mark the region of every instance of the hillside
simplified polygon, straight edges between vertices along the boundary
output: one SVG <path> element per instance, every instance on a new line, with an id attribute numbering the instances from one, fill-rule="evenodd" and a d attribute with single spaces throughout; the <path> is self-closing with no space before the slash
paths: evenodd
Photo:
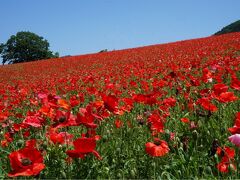
<path id="1" fill-rule="evenodd" d="M 237 21 L 226 26 L 219 31 L 214 34 L 215 35 L 220 35 L 228 33 L 236 32 L 240 32 L 240 20 Z"/>
<path id="2" fill-rule="evenodd" d="M 5 179 L 17 177 L 31 179 L 178 179 L 239 179 L 240 166 L 239 162 L 240 106 L 240 33 L 231 33 L 222 35 L 129 49 L 53 59 L 1 66 L 0 75 L 0 178 Z"/>
<path id="3" fill-rule="evenodd" d="M 1 66 L 0 77 L 1 77 L 0 82 L 4 79 L 8 81 L 14 80 L 24 81 L 26 78 L 26 86 L 29 80 L 35 79 L 41 81 L 42 81 L 40 77 L 44 76 L 44 79 L 53 78 L 65 77 L 69 72 L 72 73 L 78 70 L 83 71 L 85 75 L 89 74 L 98 69 L 106 68 L 108 64 L 113 66 L 114 69 L 119 67 L 116 65 L 122 65 L 127 64 L 135 69 L 135 64 L 148 64 L 153 65 L 156 61 L 160 65 L 166 66 L 172 63 L 177 63 L 173 66 L 177 66 L 181 65 L 181 61 L 187 60 L 186 63 L 190 64 L 194 61 L 200 62 L 203 54 L 211 52 L 211 53 L 220 54 L 228 48 L 234 47 L 235 49 L 239 49 L 239 33 L 236 34 L 202 38 L 175 42 L 164 44 L 154 45 L 142 47 L 127 49 L 113 51 L 101 53 L 89 54 L 77 56 L 64 57 L 55 59 L 44 60 L 33 62 L 10 65 Z M 132 64 L 128 64 L 129 61 L 134 63 Z M 180 55 L 183 59 L 179 58 Z"/>

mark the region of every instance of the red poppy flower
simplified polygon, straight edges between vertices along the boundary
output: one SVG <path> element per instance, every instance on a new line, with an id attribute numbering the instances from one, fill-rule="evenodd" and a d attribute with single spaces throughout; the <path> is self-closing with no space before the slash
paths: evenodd
<path id="1" fill-rule="evenodd" d="M 233 127 L 228 129 L 229 130 L 231 134 L 240 134 L 240 112 L 238 112 L 237 114 L 236 112 L 236 117 L 234 126 Z"/>
<path id="2" fill-rule="evenodd" d="M 24 148 L 17 151 L 12 152 L 9 156 L 11 166 L 13 171 L 9 173 L 8 174 L 9 177 L 26 176 L 35 176 L 39 174 L 45 167 L 45 165 L 43 162 L 43 157 L 41 154 L 35 147 L 31 146 L 34 143 L 29 142 L 29 145 Z"/>
<path id="3" fill-rule="evenodd" d="M 154 113 L 152 114 L 148 117 L 147 121 L 150 125 L 150 129 L 155 132 L 157 133 L 161 133 L 164 132 L 164 122 L 163 117 L 162 119 L 158 113 Z"/>
<path id="4" fill-rule="evenodd" d="M 187 118 L 181 118 L 181 121 L 184 123 L 190 123 L 190 120 Z"/>
<path id="5" fill-rule="evenodd" d="M 28 130 L 24 132 L 23 135 L 25 138 L 29 137 L 30 135 L 30 131 Z"/>
<path id="6" fill-rule="evenodd" d="M 214 84 L 213 89 L 214 93 L 217 95 L 218 95 L 224 92 L 227 92 L 228 88 L 229 87 L 224 84 Z"/>
<path id="7" fill-rule="evenodd" d="M 39 99 L 41 99 L 43 105 L 53 107 L 51 108 L 56 108 L 58 107 L 57 102 L 58 98 L 59 100 L 60 98 L 59 96 L 55 96 L 51 94 L 48 95 L 44 93 L 39 93 L 38 96 Z"/>
<path id="8" fill-rule="evenodd" d="M 71 109 L 70 108 L 70 107 L 66 100 L 62 99 L 58 99 L 58 106 L 63 108 L 67 110 Z"/>
<path id="9" fill-rule="evenodd" d="M 240 127 L 240 112 L 237 112 L 236 115 L 235 121 L 235 125 Z"/>
<path id="10" fill-rule="evenodd" d="M 118 99 L 114 96 L 112 95 L 106 96 L 108 95 L 102 95 L 102 100 L 103 98 L 105 108 L 109 110 L 111 112 L 113 112 L 117 110 L 118 103 Z"/>
<path id="11" fill-rule="evenodd" d="M 13 134 L 9 132 L 7 132 L 4 134 L 4 138 L 9 142 L 12 142 L 13 140 Z"/>
<path id="12" fill-rule="evenodd" d="M 150 105 L 156 104 L 157 102 L 157 100 L 155 96 L 154 98 L 154 94 L 146 94 L 148 95 L 141 94 L 137 94 L 133 96 L 133 100 L 136 102 L 142 103 Z"/>
<path id="13" fill-rule="evenodd" d="M 220 163 L 217 164 L 217 169 L 221 172 L 225 173 L 229 172 L 229 168 L 233 168 L 231 169 L 236 170 L 236 167 L 234 163 L 233 162 L 235 154 L 235 150 L 229 147 L 223 147 L 225 148 L 218 147 L 217 149 L 217 153 L 220 158 L 222 158 Z"/>
<path id="14" fill-rule="evenodd" d="M 36 114 L 28 116 L 24 119 L 23 124 L 25 125 L 29 125 L 33 127 L 39 128 L 42 127 L 43 123 L 44 125 L 45 120 L 41 117 L 40 118 L 40 114 L 38 113 L 36 113 Z"/>
<path id="15" fill-rule="evenodd" d="M 88 128 L 96 128 L 97 126 L 98 125 L 94 123 L 95 118 L 91 111 L 91 107 L 89 106 L 86 107 L 88 108 L 81 108 L 78 110 L 81 112 L 77 114 L 77 118 L 76 121 L 78 124 L 82 124 Z"/>
<path id="16" fill-rule="evenodd" d="M 49 106 L 44 105 L 37 111 L 40 113 L 52 119 L 54 118 L 54 112 L 55 110 Z"/>
<path id="17" fill-rule="evenodd" d="M 66 112 L 58 110 L 56 113 L 55 120 L 54 118 L 55 124 L 52 126 L 55 128 L 59 128 L 71 126 L 77 126 L 76 119 L 76 117 L 69 111 L 70 112 Z"/>
<path id="18" fill-rule="evenodd" d="M 57 130 L 58 129 L 51 128 L 48 134 L 47 134 L 52 142 L 55 144 L 59 143 L 60 144 L 70 144 L 72 143 L 73 135 L 66 132 L 62 132 L 58 133 Z"/>
<path id="19" fill-rule="evenodd" d="M 236 78 L 232 78 L 231 87 L 232 88 L 236 90 L 240 90 L 240 80 L 239 80 Z"/>
<path id="20" fill-rule="evenodd" d="M 72 107 L 74 107 L 80 104 L 80 100 L 75 96 L 71 96 L 70 101 L 71 108 Z"/>
<path id="21" fill-rule="evenodd" d="M 132 80 L 128 83 L 133 87 L 137 87 L 137 83 L 134 81 Z"/>
<path id="22" fill-rule="evenodd" d="M 163 100 L 163 104 L 168 106 L 171 107 L 175 106 L 176 102 L 176 99 L 172 98 L 167 98 Z"/>
<path id="23" fill-rule="evenodd" d="M 0 123 L 5 121 L 6 120 L 7 120 L 9 113 L 7 112 L 1 112 L 0 110 Z"/>
<path id="24" fill-rule="evenodd" d="M 236 169 L 236 165 L 230 162 L 221 162 L 216 165 L 218 166 L 216 166 L 219 171 L 223 173 L 228 173 L 229 171 L 229 169 L 231 169 L 235 171 Z"/>
<path id="25" fill-rule="evenodd" d="M 123 101 L 125 105 L 120 108 L 125 111 L 130 112 L 133 107 L 133 103 L 134 103 L 133 99 L 129 98 L 123 98 L 122 101 Z"/>
<path id="26" fill-rule="evenodd" d="M 70 157 L 75 158 L 84 158 L 87 154 L 91 153 L 99 159 L 102 159 L 98 152 L 95 150 L 96 146 L 96 139 L 94 138 L 90 138 L 82 137 L 84 138 L 79 138 L 74 141 L 73 144 L 75 149 L 73 150 L 69 150 L 66 152 Z"/>
<path id="27" fill-rule="evenodd" d="M 191 75 L 189 75 L 191 85 L 194 86 L 200 86 L 200 84 L 201 84 L 199 80 Z"/>
<path id="28" fill-rule="evenodd" d="M 87 133 L 82 133 L 82 137 L 84 137 L 93 138 L 97 141 L 101 139 L 101 136 L 100 135 L 96 135 L 96 130 L 94 129 L 89 129 L 88 128 Z"/>
<path id="29" fill-rule="evenodd" d="M 1 147 L 2 147 L 4 148 L 8 146 L 8 141 L 6 140 L 1 140 Z"/>
<path id="30" fill-rule="evenodd" d="M 39 99 L 47 99 L 48 95 L 47 97 L 47 94 L 43 93 L 38 93 L 37 95 Z"/>
<path id="31" fill-rule="evenodd" d="M 119 128 L 123 126 L 123 122 L 121 120 L 117 119 L 116 121 L 115 119 L 115 123 L 114 121 L 116 128 Z"/>
<path id="32" fill-rule="evenodd" d="M 209 95 L 210 91 L 211 90 L 207 88 L 205 89 L 199 90 L 199 93 L 202 97 L 207 96 Z"/>
<path id="33" fill-rule="evenodd" d="M 108 96 L 104 94 L 103 93 L 102 98 L 104 102 L 104 107 L 111 112 L 114 112 L 112 113 L 122 115 L 123 113 L 123 111 L 119 110 L 118 107 L 118 98 L 116 96 L 112 95 L 108 95 Z"/>
<path id="34" fill-rule="evenodd" d="M 206 110 L 213 112 L 217 111 L 218 108 L 213 104 L 211 102 L 209 99 L 210 98 L 201 98 L 197 100 L 197 104 L 199 104 Z"/>
<path id="35" fill-rule="evenodd" d="M 224 92 L 220 94 L 217 98 L 217 100 L 224 103 L 231 102 L 238 100 L 238 97 L 235 96 L 233 92 Z"/>
<path id="36" fill-rule="evenodd" d="M 202 81 L 205 83 L 213 81 L 212 80 L 212 74 L 208 68 L 204 68 L 202 71 Z"/>
<path id="37" fill-rule="evenodd" d="M 232 159 L 233 159 L 235 155 L 235 150 L 229 147 L 225 147 L 221 148 L 222 147 L 218 147 L 217 150 L 218 157 L 219 156 L 223 156 L 221 157 L 225 160 L 229 159 L 227 160 Z"/>
<path id="38" fill-rule="evenodd" d="M 167 154 L 170 150 L 168 146 L 167 142 L 166 142 L 162 140 L 157 140 L 159 141 L 154 142 L 156 143 L 148 142 L 145 144 L 145 149 L 146 153 L 150 155 L 150 156 L 157 157 L 163 156 Z"/>
<path id="39" fill-rule="evenodd" d="M 234 126 L 230 128 L 228 128 L 228 129 L 231 134 L 240 134 L 240 126 Z"/>

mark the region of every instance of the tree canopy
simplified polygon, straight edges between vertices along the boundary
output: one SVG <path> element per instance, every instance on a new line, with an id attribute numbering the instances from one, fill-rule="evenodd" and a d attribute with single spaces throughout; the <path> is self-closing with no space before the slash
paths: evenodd
<path id="1" fill-rule="evenodd" d="M 226 26 L 221 30 L 215 33 L 214 35 L 218 35 L 234 32 L 240 32 L 240 20 L 239 20 L 235 22 L 230 24 L 231 25 Z"/>
<path id="2" fill-rule="evenodd" d="M 49 45 L 48 41 L 34 33 L 30 32 L 21 31 L 16 34 L 17 35 L 12 35 L 5 44 L 3 43 L 0 44 L 0 52 L 3 59 L 3 64 L 7 63 L 12 64 L 16 63 L 33 61 L 38 60 L 52 58 L 58 57 L 60 55 L 57 53 L 53 53 L 53 52 L 49 50 Z"/>

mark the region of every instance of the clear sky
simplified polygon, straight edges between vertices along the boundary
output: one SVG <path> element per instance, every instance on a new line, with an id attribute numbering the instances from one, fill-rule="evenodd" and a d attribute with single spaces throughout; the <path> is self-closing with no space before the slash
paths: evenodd
<path id="1" fill-rule="evenodd" d="M 211 35 L 225 26 L 235 21 L 240 19 L 240 0 L 0 0 L 0 42 L 5 43 L 11 35 L 15 35 L 19 31 L 30 31 L 42 36 L 50 42 L 50 50 L 59 52 L 60 56 L 69 55 L 75 55 L 98 52 L 103 49 L 114 50 L 142 46 L 195 38 L 204 37 Z"/>

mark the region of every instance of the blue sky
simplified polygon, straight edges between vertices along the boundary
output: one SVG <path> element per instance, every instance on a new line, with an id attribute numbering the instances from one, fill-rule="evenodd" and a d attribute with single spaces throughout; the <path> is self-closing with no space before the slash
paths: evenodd
<path id="1" fill-rule="evenodd" d="M 240 5 L 240 0 L 143 0 L 38 0 L 0 0 L 0 7 L 1 18 L 0 25 L 0 42 L 5 43 L 11 35 L 15 34 L 19 31 L 30 31 L 42 36 L 49 41 L 51 50 L 55 52 L 59 52 L 60 56 L 69 55 L 74 55 L 97 52 L 103 49 L 113 50 L 114 49 L 121 49 L 176 41 L 181 40 L 203 37 L 211 35 L 226 25 L 240 19 L 240 15 L 239 11 Z"/>

